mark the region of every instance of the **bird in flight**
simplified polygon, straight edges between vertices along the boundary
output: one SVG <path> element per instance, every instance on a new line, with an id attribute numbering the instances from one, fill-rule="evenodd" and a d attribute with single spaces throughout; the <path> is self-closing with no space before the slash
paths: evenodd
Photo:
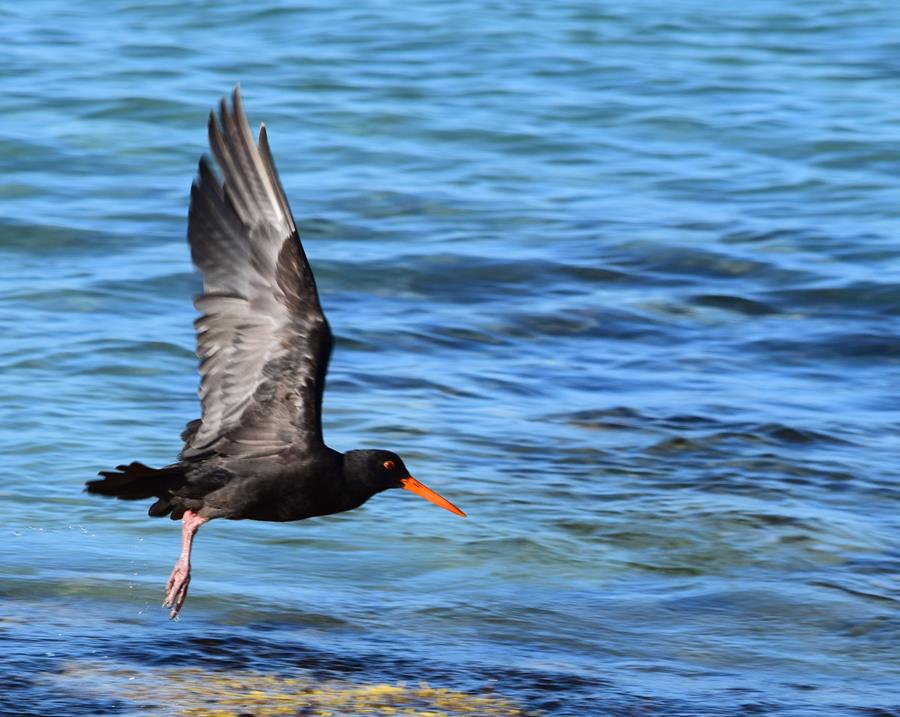
<path id="1" fill-rule="evenodd" d="M 184 443 L 178 462 L 155 470 L 136 461 L 99 474 L 103 478 L 87 482 L 87 492 L 129 500 L 156 498 L 148 515 L 182 520 L 182 551 L 168 581 L 164 605 L 175 620 L 184 603 L 191 577 L 192 540 L 202 524 L 217 518 L 288 522 L 355 509 L 381 490 L 402 487 L 462 517 L 463 511 L 412 477 L 398 454 L 385 450 L 351 450 L 341 454 L 325 445 L 322 432 L 321 407 L 327 367 L 334 339 L 320 304 L 316 284 L 273 162 L 264 123 L 254 143 L 238 87 L 234 89 L 231 106 L 222 98 L 218 117 L 211 111 L 208 125 L 209 143 L 222 179 L 218 178 L 205 155 L 191 189 L 188 236 L 192 259 L 203 277 L 203 292 L 194 301 L 200 315 L 195 321 L 200 377 L 201 418 L 189 422 L 181 436 Z"/>

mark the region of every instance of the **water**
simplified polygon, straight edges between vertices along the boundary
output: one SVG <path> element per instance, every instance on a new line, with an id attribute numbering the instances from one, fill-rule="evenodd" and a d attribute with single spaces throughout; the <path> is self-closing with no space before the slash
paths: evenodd
<path id="1" fill-rule="evenodd" d="M 888 715 L 900 711 L 900 491 L 897 486 L 900 415 L 900 43 L 894 2 L 712 3 L 472 3 L 283 4 L 111 2 L 90 9 L 58 2 L 7 3 L 0 12 L 0 317 L 2 497 L 0 712 L 7 714 L 388 714 L 701 715 Z M 354 513 L 286 525 L 216 521 L 199 532 L 190 598 L 177 624 L 158 605 L 179 544 L 177 524 L 146 517 L 146 505 L 110 502 L 80 492 L 95 472 L 135 458 L 156 466 L 173 460 L 182 424 L 198 415 L 190 298 L 198 289 L 184 240 L 187 197 L 211 105 L 240 80 L 252 122 L 264 121 L 337 339 L 326 398 L 326 438 L 338 449 L 373 446 L 397 449 L 418 476 L 469 512 L 467 522 L 399 491 L 381 495 Z"/>

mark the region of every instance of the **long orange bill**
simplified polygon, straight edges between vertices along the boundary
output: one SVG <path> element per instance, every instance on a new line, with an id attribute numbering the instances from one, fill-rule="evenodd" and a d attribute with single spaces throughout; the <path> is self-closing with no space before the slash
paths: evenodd
<path id="1" fill-rule="evenodd" d="M 463 517 L 467 517 L 465 513 L 447 500 L 411 476 L 400 480 L 402 487 L 451 512 Z"/>

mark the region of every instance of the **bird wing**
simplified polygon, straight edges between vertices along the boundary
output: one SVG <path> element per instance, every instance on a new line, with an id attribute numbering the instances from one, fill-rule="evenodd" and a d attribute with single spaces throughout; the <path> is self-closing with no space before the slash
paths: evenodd
<path id="1" fill-rule="evenodd" d="M 333 339 L 318 298 L 316 285 L 273 162 L 264 125 L 260 129 L 258 145 L 253 141 L 238 88 L 234 90 L 231 109 L 223 97 L 218 120 L 213 112 L 209 117 L 209 142 L 223 180 L 218 180 L 205 156 L 200 162 L 199 175 L 192 186 L 188 230 L 192 259 L 203 276 L 203 293 L 194 300 L 200 315 L 195 324 L 200 361 L 202 418 L 187 425 L 182 459 L 191 459 L 214 452 L 221 455 L 245 457 L 272 455 L 291 447 L 302 449 L 322 444 L 321 405 L 327 366 Z"/>

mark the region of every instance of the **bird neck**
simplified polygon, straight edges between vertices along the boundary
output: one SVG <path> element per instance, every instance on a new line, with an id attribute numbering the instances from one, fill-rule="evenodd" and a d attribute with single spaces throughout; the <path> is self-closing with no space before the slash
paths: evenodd
<path id="1" fill-rule="evenodd" d="M 342 510 L 350 510 L 361 505 L 378 492 L 380 488 L 374 486 L 368 481 L 364 463 L 353 450 L 343 454 L 342 475 L 342 489 L 341 494 Z"/>

